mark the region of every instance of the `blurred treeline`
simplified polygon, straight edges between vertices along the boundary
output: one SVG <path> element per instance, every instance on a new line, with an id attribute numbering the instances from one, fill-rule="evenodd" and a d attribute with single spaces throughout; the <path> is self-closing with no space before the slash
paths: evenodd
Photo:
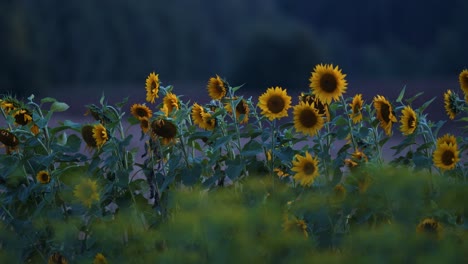
<path id="1" fill-rule="evenodd" d="M 386 0 L 366 1 L 362 0 L 337 2 L 324 0 L 310 1 L 268 0 L 142 0 L 138 1 L 116 0 L 87 0 L 73 1 L 51 0 L 1 0 L 0 8 L 0 92 L 12 91 L 18 94 L 61 86 L 74 85 L 143 83 L 149 72 L 156 71 L 166 83 L 176 80 L 206 80 L 216 73 L 236 84 L 247 83 L 247 87 L 257 87 L 262 90 L 271 85 L 282 85 L 290 88 L 307 86 L 310 72 L 318 62 L 339 64 L 350 75 L 357 78 L 438 77 L 456 74 L 467 65 L 468 57 L 465 52 L 468 41 L 468 28 L 466 24 L 467 0 L 402 1 Z"/>

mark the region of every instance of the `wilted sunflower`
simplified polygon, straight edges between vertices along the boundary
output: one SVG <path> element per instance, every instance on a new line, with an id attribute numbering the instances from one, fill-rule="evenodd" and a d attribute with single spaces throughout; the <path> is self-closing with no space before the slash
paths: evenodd
<path id="1" fill-rule="evenodd" d="M 459 152 L 457 145 L 449 144 L 445 143 L 447 142 L 437 143 L 436 149 L 433 154 L 433 162 L 435 166 L 443 170 L 451 170 L 451 169 L 455 168 L 457 162 L 460 160 L 459 156 Z"/>
<path id="2" fill-rule="evenodd" d="M 294 126 L 296 131 L 313 136 L 323 127 L 324 121 L 321 115 L 319 115 L 318 110 L 308 103 L 301 102 L 294 107 Z"/>
<path id="3" fill-rule="evenodd" d="M 413 134 L 417 127 L 417 122 L 418 122 L 416 113 L 415 112 L 410 106 L 405 106 L 403 110 L 402 109 L 402 114 L 400 120 L 401 123 L 400 130 L 404 135 L 408 135 Z"/>
<path id="4" fill-rule="evenodd" d="M 312 157 L 307 151 L 305 156 L 295 155 L 297 160 L 293 160 L 293 167 L 291 170 L 295 172 L 294 179 L 299 182 L 303 186 L 310 186 L 319 175 L 318 160 L 316 157 Z"/>
<path id="5" fill-rule="evenodd" d="M 460 86 L 465 95 L 468 96 L 468 69 L 464 69 L 459 75 L 459 80 Z"/>
<path id="6" fill-rule="evenodd" d="M 152 128 L 153 135 L 157 136 L 161 138 L 163 144 L 169 144 L 169 143 L 174 141 L 177 135 L 177 126 L 172 123 L 173 122 L 166 120 L 160 119 L 158 120 L 154 120 L 151 124 L 151 130 Z"/>
<path id="7" fill-rule="evenodd" d="M 158 92 L 159 92 L 160 83 L 159 80 L 159 74 L 155 74 L 154 72 L 152 73 L 150 73 L 146 80 L 146 101 L 152 103 L 153 103 L 155 102 L 155 98 L 159 98 Z"/>
<path id="8" fill-rule="evenodd" d="M 55 252 L 50 256 L 48 260 L 48 264 L 68 264 L 68 262 L 66 258 L 64 256 L 57 252 Z"/>
<path id="9" fill-rule="evenodd" d="M 21 110 L 17 110 L 13 115 L 13 116 L 15 119 L 15 123 L 19 125 L 27 125 L 30 121 L 31 123 L 32 119 L 31 115 L 28 110 L 24 109 L 19 109 Z"/>
<path id="10" fill-rule="evenodd" d="M 374 106 L 376 110 L 377 119 L 381 122 L 380 123 L 381 127 L 383 128 L 386 134 L 386 135 L 390 136 L 392 133 L 392 123 L 398 122 L 397 121 L 392 106 L 389 101 L 388 102 L 384 96 L 377 95 L 373 100 Z"/>
<path id="11" fill-rule="evenodd" d="M 320 64 L 315 66 L 314 70 L 310 79 L 310 87 L 312 90 L 313 94 L 319 98 L 321 102 L 325 103 L 330 104 L 333 98 L 336 102 L 344 92 L 345 94 L 347 87 L 347 81 L 345 80 L 346 74 L 342 73 L 338 66 L 335 67 L 331 64 Z"/>
<path id="12" fill-rule="evenodd" d="M 215 76 L 217 77 L 211 77 L 209 80 L 207 87 L 209 95 L 213 100 L 219 100 L 226 96 L 227 91 L 224 83 L 222 79 L 217 75 Z"/>
<path id="13" fill-rule="evenodd" d="M 90 208 L 93 203 L 95 202 L 99 202 L 100 198 L 100 196 L 98 190 L 97 182 L 88 178 L 83 180 L 82 180 L 80 184 L 76 185 L 73 192 L 74 196 L 82 203 L 89 208 Z"/>
<path id="14" fill-rule="evenodd" d="M 452 121 L 455 117 L 460 111 L 460 110 L 457 106 L 456 102 L 458 98 L 458 95 L 454 93 L 449 89 L 444 94 L 444 106 L 447 114 Z"/>
<path id="15" fill-rule="evenodd" d="M 246 100 L 242 99 L 237 103 L 236 107 L 236 118 L 239 123 L 244 124 L 248 122 L 249 114 L 250 110 Z M 227 112 L 231 114 L 233 113 L 232 108 L 231 102 L 227 102 L 225 105 L 225 108 Z"/>
<path id="16" fill-rule="evenodd" d="M 291 107 L 291 97 L 287 95 L 287 90 L 280 87 L 274 87 L 276 88 L 271 87 L 264 93 L 259 97 L 259 102 L 258 104 L 262 111 L 262 115 L 266 116 L 270 121 L 276 119 L 288 116 L 287 110 Z"/>
<path id="17" fill-rule="evenodd" d="M 421 234 L 432 235 L 436 237 L 436 238 L 440 238 L 442 234 L 443 230 L 442 224 L 432 218 L 426 218 L 420 222 L 416 228 L 416 232 Z"/>
<path id="18" fill-rule="evenodd" d="M 97 253 L 93 261 L 93 264 L 107 264 L 108 262 L 104 255 L 101 253 Z"/>
<path id="19" fill-rule="evenodd" d="M 38 182 L 44 184 L 49 183 L 51 178 L 50 179 L 50 174 L 46 171 L 44 170 L 42 170 L 37 173 L 36 178 Z"/>
<path id="20" fill-rule="evenodd" d="M 443 135 L 443 136 L 438 138 L 437 140 L 437 144 L 436 145 L 438 146 L 444 143 L 449 144 L 447 145 L 453 144 L 451 145 L 457 146 L 457 141 L 455 136 L 447 133 L 448 134 Z"/>
<path id="21" fill-rule="evenodd" d="M 92 131 L 93 133 L 93 138 L 95 139 L 97 147 L 99 148 L 103 146 L 108 140 L 109 139 L 107 131 L 105 127 L 101 124 L 95 124 Z"/>
<path id="22" fill-rule="evenodd" d="M 167 106 L 167 112 L 166 116 L 172 112 L 173 110 L 174 109 L 179 110 L 179 101 L 176 95 L 172 93 L 168 92 L 170 93 L 167 93 L 163 100 L 163 104 L 166 108 Z"/>
<path id="23" fill-rule="evenodd" d="M 95 148 L 97 147 L 97 143 L 95 138 L 93 136 L 93 128 L 95 128 L 91 125 L 84 125 L 81 130 L 82 137 L 85 142 L 89 148 Z"/>
<path id="24" fill-rule="evenodd" d="M 141 120 L 145 118 L 148 119 L 152 117 L 152 111 L 144 104 L 133 104 L 130 110 L 132 115 L 139 120 Z"/>
<path id="25" fill-rule="evenodd" d="M 362 111 L 361 113 L 364 103 L 364 102 L 362 98 L 362 94 L 356 94 L 353 98 L 351 105 L 350 103 L 351 108 L 351 112 L 350 116 L 354 124 L 355 124 L 361 121 L 362 119 Z"/>
<path id="26" fill-rule="evenodd" d="M 146 134 L 149 130 L 150 125 L 149 123 L 149 119 L 147 118 L 142 118 L 140 121 L 140 126 L 142 131 Z"/>

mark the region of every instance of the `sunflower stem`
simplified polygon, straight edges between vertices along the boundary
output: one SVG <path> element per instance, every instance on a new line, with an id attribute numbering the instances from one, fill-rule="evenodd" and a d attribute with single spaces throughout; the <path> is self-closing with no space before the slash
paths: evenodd
<path id="1" fill-rule="evenodd" d="M 344 110 L 347 121 L 348 121 L 349 133 L 351 137 L 353 148 L 354 151 L 356 151 L 358 146 L 357 146 L 353 133 L 353 129 L 350 114 L 349 116 L 347 105 L 344 97 L 341 94 L 340 99 L 342 100 L 340 100 L 343 106 L 343 110 Z"/>

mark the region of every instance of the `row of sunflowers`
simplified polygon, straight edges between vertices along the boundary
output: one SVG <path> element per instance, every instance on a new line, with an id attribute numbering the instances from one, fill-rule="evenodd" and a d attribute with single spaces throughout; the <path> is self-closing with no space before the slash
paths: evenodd
<path id="1" fill-rule="evenodd" d="M 179 258 L 175 251 L 189 248 L 199 262 L 216 259 L 212 246 L 225 235 L 236 236 L 217 216 L 207 216 L 218 211 L 248 225 L 247 219 L 269 226 L 261 243 L 290 250 L 287 243 L 273 244 L 272 236 L 280 233 L 288 243 L 297 244 L 303 252 L 297 256 L 310 258 L 310 254 L 300 255 L 312 248 L 326 254 L 333 253 L 338 259 L 352 253 L 340 250 L 349 238 L 350 230 L 368 224 L 373 226 L 392 225 L 403 229 L 411 225 L 418 233 L 427 234 L 439 242 L 444 236 L 459 241 L 466 238 L 466 212 L 461 199 L 466 192 L 468 140 L 465 125 L 460 133 L 438 135 L 445 122 L 428 120 L 425 110 L 437 97 L 415 108 L 416 96 L 405 99 L 405 88 L 394 101 L 377 94 L 369 105 L 360 94 L 345 98 L 348 86 L 346 76 L 338 66 L 320 64 L 315 67 L 310 78 L 310 90 L 300 93 L 296 105 L 287 90 L 280 87 L 271 87 L 258 97 L 258 102 L 237 94 L 242 86 L 233 86 L 217 75 L 209 79 L 206 89 L 211 100 L 206 104 L 182 100 L 182 96 L 174 94 L 174 86 L 162 86 L 158 74 L 150 73 L 146 80 L 146 102 L 126 106 L 128 99 L 114 105 L 107 104 L 103 95 L 99 103 L 85 106 L 95 121 L 83 124 L 67 120 L 52 127 L 50 123 L 55 113 L 67 111 L 68 105 L 51 97 L 41 99 L 39 104 L 32 95 L 25 102 L 5 94 L 0 102 L 0 109 L 5 121 L 5 128 L 0 129 L 0 141 L 5 147 L 5 154 L 0 155 L 0 257 L 54 263 L 94 259 L 94 263 L 107 263 L 107 259 L 117 260 L 124 254 L 141 254 L 157 258 Z M 455 91 L 447 90 L 443 96 L 445 109 L 450 120 L 468 121 L 468 69 L 458 75 L 463 98 Z M 212 196 L 224 192 L 243 199 L 219 198 L 246 213 L 241 217 L 218 209 L 220 205 L 194 195 L 208 192 Z M 420 191 L 414 199 L 424 204 L 411 211 L 403 210 L 400 204 L 407 194 L 401 194 L 409 185 Z M 398 124 L 403 139 L 389 148 L 395 152 L 391 161 L 384 152 L 394 132 L 394 124 Z M 253 212 L 266 204 L 276 210 L 268 221 Z M 209 233 L 202 223 L 206 217 L 215 229 L 223 230 L 212 239 L 202 238 Z M 187 230 L 180 217 L 184 215 L 198 223 L 198 230 Z M 193 238 L 189 242 L 174 238 L 167 230 L 189 232 L 178 235 Z M 118 240 L 109 237 L 104 231 L 119 230 Z M 198 201 L 191 205 L 208 215 L 198 215 L 192 211 L 190 201 Z M 270 258 L 290 258 L 289 253 L 283 256 L 264 253 Z M 242 234 L 252 241 L 260 241 L 252 233 Z M 142 133 L 135 135 L 130 128 L 138 125 Z M 292 233 L 305 237 L 299 243 Z M 396 215 L 402 211 L 408 216 L 401 218 Z M 292 119 L 287 118 L 292 108 Z M 209 214 L 203 205 L 210 207 Z"/>

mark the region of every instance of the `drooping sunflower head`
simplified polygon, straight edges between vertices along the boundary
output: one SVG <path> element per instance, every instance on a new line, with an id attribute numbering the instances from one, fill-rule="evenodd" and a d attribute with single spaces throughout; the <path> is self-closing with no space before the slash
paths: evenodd
<path id="1" fill-rule="evenodd" d="M 307 103 L 301 102 L 294 107 L 294 126 L 297 132 L 301 132 L 308 135 L 313 136 L 323 127 L 324 121 L 322 117 L 314 107 Z"/>
<path id="2" fill-rule="evenodd" d="M 142 132 L 146 134 L 149 130 L 150 126 L 150 123 L 148 118 L 144 118 L 140 120 L 140 125 Z"/>
<path id="3" fill-rule="evenodd" d="M 461 110 L 460 109 L 457 105 L 458 96 L 455 92 L 454 94 L 449 88 L 444 94 L 444 105 L 447 115 L 452 121 Z"/>
<path id="4" fill-rule="evenodd" d="M 141 120 L 145 118 L 148 119 L 152 117 L 152 111 L 144 104 L 133 104 L 130 110 L 131 114 L 136 118 L 139 120 Z"/>
<path id="5" fill-rule="evenodd" d="M 432 218 L 425 218 L 418 224 L 416 228 L 416 232 L 420 234 L 424 234 L 428 235 L 433 236 L 436 238 L 440 238 L 442 234 L 443 230 L 443 228 L 441 224 L 436 220 Z"/>
<path id="6" fill-rule="evenodd" d="M 447 145 L 451 144 L 455 146 L 457 146 L 457 140 L 455 136 L 447 133 L 448 134 L 443 135 L 443 136 L 438 138 L 436 146 L 438 146 L 444 143 L 449 144 Z"/>
<path id="7" fill-rule="evenodd" d="M 197 103 L 194 103 L 193 107 L 192 105 L 191 116 L 194 124 L 199 126 L 199 127 L 203 129 L 204 128 L 203 125 L 204 125 L 203 120 L 203 115 L 201 114 L 205 113 L 205 111 L 203 107 Z"/>
<path id="8" fill-rule="evenodd" d="M 351 112 L 350 117 L 352 120 L 354 124 L 355 124 L 361 121 L 362 119 L 362 110 L 364 103 L 364 102 L 362 98 L 362 94 L 356 94 L 353 98 L 353 99 L 350 105 L 351 107 Z"/>
<path id="9" fill-rule="evenodd" d="M 93 261 L 93 264 L 108 264 L 108 262 L 104 255 L 101 253 L 97 253 Z"/>
<path id="10" fill-rule="evenodd" d="M 236 119 L 240 124 L 244 124 L 248 122 L 249 115 L 250 109 L 245 99 L 241 99 L 237 104 L 235 107 L 236 111 L 235 110 L 236 117 Z M 229 101 L 225 103 L 225 108 L 227 112 L 231 114 L 233 113 L 232 108 L 232 102 Z M 238 98 L 233 98 L 236 99 Z"/>
<path id="11" fill-rule="evenodd" d="M 44 170 L 41 170 L 36 174 L 36 178 L 38 182 L 42 184 L 46 184 L 50 182 L 51 178 L 49 172 Z"/>
<path id="12" fill-rule="evenodd" d="M 154 120 L 151 124 L 151 128 L 154 136 L 156 136 L 160 138 L 163 144 L 168 144 L 175 141 L 177 134 L 177 126 L 170 121 L 162 119 L 157 119 L 159 120 Z"/>
<path id="13" fill-rule="evenodd" d="M 19 109 L 14 112 L 13 116 L 15 120 L 15 123 L 19 125 L 26 125 L 32 121 L 32 117 L 30 112 L 28 110 L 24 109 Z"/>
<path id="14" fill-rule="evenodd" d="M 400 120 L 401 123 L 400 130 L 404 135 L 408 135 L 413 134 L 417 127 L 418 123 L 417 115 L 416 114 L 414 110 L 409 106 L 405 106 L 403 110 L 402 109 L 402 114 Z"/>
<path id="15" fill-rule="evenodd" d="M 91 125 L 84 125 L 82 128 L 81 132 L 82 136 L 83 139 L 89 148 L 95 148 L 97 147 L 97 143 L 95 138 L 93 136 L 93 128 L 95 128 Z"/>
<path id="16" fill-rule="evenodd" d="M 158 92 L 159 92 L 160 83 L 159 78 L 159 74 L 155 74 L 154 72 L 152 73 L 150 73 L 146 80 L 146 100 L 147 102 L 154 103 L 156 98 L 159 98 Z"/>
<path id="17" fill-rule="evenodd" d="M 8 98 L 0 99 L 0 107 L 4 112 L 4 113 L 8 115 L 11 111 L 13 111 L 17 108 L 19 103 L 17 103 L 15 99 L 7 97 Z"/>
<path id="18" fill-rule="evenodd" d="M 276 88 L 271 87 L 264 93 L 259 97 L 259 102 L 258 104 L 262 111 L 262 115 L 266 116 L 270 121 L 276 119 L 288 116 L 288 110 L 291 106 L 291 97 L 287 95 L 287 90 L 280 87 L 274 87 Z"/>
<path id="19" fill-rule="evenodd" d="M 170 92 L 168 93 L 167 93 L 163 100 L 163 104 L 166 108 L 167 106 L 167 111 L 168 113 L 166 115 L 170 114 L 174 109 L 179 110 L 180 106 L 179 105 L 179 101 L 178 97 L 174 94 Z"/>
<path id="20" fill-rule="evenodd" d="M 296 155 L 296 159 L 292 162 L 293 164 L 292 171 L 296 172 L 294 176 L 294 180 L 298 181 L 302 186 L 310 186 L 319 175 L 318 160 L 316 157 L 312 157 L 307 151 L 306 156 Z"/>
<path id="21" fill-rule="evenodd" d="M 337 101 L 344 92 L 345 94 L 347 87 L 347 81 L 345 80 L 346 74 L 342 73 L 338 66 L 335 67 L 331 64 L 320 64 L 315 66 L 314 70 L 310 78 L 310 87 L 314 95 L 318 97 L 320 101 L 325 103 L 330 104 L 332 100 Z"/>
<path id="22" fill-rule="evenodd" d="M 88 178 L 83 180 L 79 184 L 75 186 L 73 193 L 76 198 L 84 205 L 90 208 L 93 203 L 99 202 L 100 198 L 100 194 L 99 194 L 97 182 Z"/>
<path id="23" fill-rule="evenodd" d="M 383 128 L 386 134 L 386 135 L 390 136 L 392 133 L 392 124 L 396 122 L 397 122 L 392 106 L 388 100 L 383 96 L 378 95 L 373 99 L 374 107 L 376 111 L 377 118 L 380 122 L 381 127 Z"/>
<path id="24" fill-rule="evenodd" d="M 4 144 L 6 146 L 11 148 L 15 148 L 18 146 L 19 142 L 18 138 L 12 133 L 7 130 L 3 129 L 0 129 L 0 142 Z"/>
<path id="25" fill-rule="evenodd" d="M 92 130 L 93 134 L 93 138 L 95 139 L 97 147 L 100 148 L 107 142 L 109 138 L 106 128 L 101 124 L 98 124 L 94 125 Z"/>
<path id="26" fill-rule="evenodd" d="M 457 163 L 460 160 L 459 155 L 459 151 L 457 145 L 449 144 L 445 143 L 447 142 L 437 143 L 436 149 L 433 154 L 433 162 L 435 166 L 443 170 L 449 170 L 454 169 Z"/>
<path id="27" fill-rule="evenodd" d="M 468 69 L 464 69 L 459 75 L 459 80 L 460 86 L 465 95 L 468 95 Z"/>
<path id="28" fill-rule="evenodd" d="M 215 76 L 217 77 L 212 77 L 209 79 L 207 87 L 209 95 L 213 100 L 220 100 L 225 97 L 227 92 L 225 84 L 223 80 L 217 75 Z"/>

